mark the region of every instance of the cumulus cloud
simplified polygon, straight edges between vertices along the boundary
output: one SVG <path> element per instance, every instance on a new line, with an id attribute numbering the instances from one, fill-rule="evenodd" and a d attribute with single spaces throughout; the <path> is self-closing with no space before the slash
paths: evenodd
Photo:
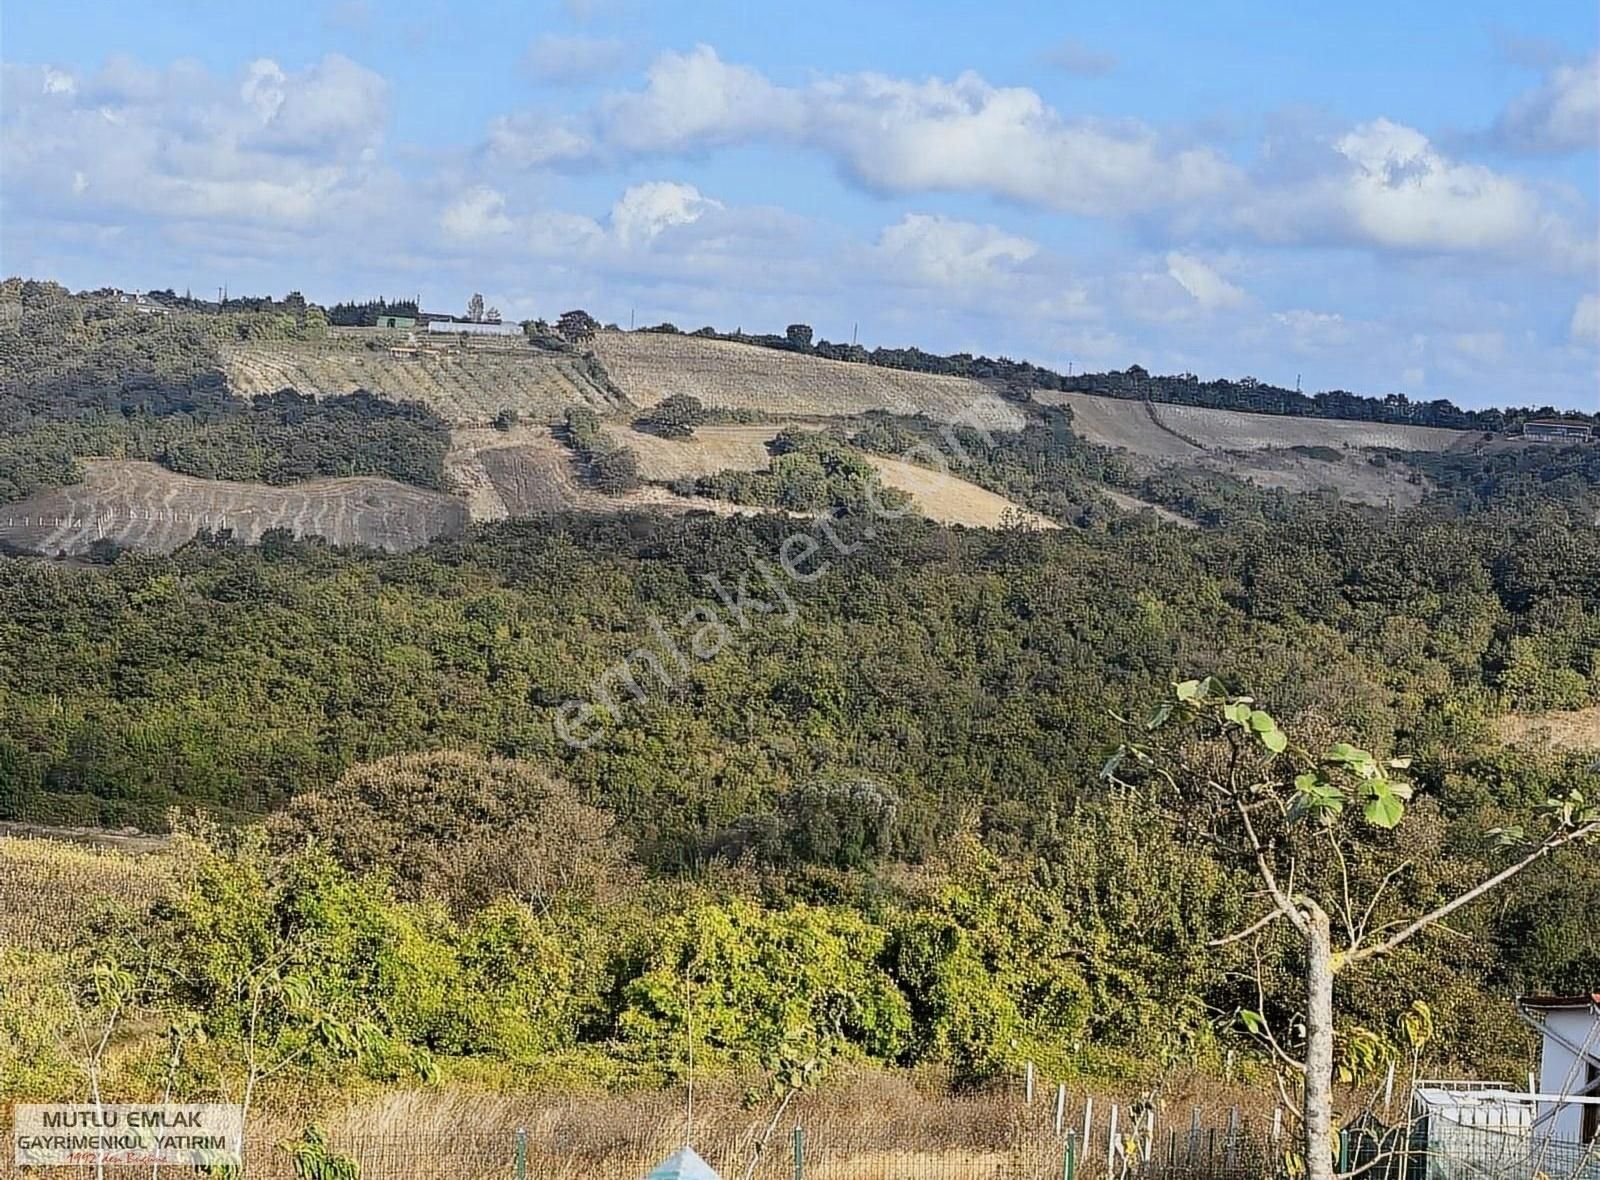
<path id="1" fill-rule="evenodd" d="M 300 225 L 358 196 L 374 176 L 373 159 L 388 122 L 388 85 L 381 76 L 340 55 L 331 54 L 308 67 L 289 71 L 270 58 L 251 61 L 233 80 L 217 77 L 194 63 L 179 63 L 165 71 L 147 70 L 126 59 L 111 59 L 99 73 L 64 83 L 58 70 L 6 65 L 0 141 L 7 159 L 8 196 L 45 208 L 66 192 L 82 198 L 82 208 L 109 217 L 135 212 L 170 219 L 194 218 Z"/>
<path id="2" fill-rule="evenodd" d="M 1513 151 L 1532 153 L 1560 153 L 1600 148 L 1600 53 L 1580 63 L 1564 62 L 1553 65 L 1537 87 L 1514 98 L 1496 121 L 1490 137 L 1498 145 Z"/>
<path id="3" fill-rule="evenodd" d="M 743 143 L 778 142 L 822 151 L 861 185 L 878 192 L 975 191 L 1072 213 L 1110 215 L 1164 203 L 1213 197 L 1228 186 L 1234 169 L 1221 155 L 1207 148 L 1171 149 L 1151 127 L 1136 121 L 1101 121 L 1064 118 L 1031 89 L 995 87 L 971 71 L 952 79 L 905 80 L 874 73 L 826 76 L 803 87 L 779 86 L 753 68 L 723 61 L 712 47 L 701 44 L 687 53 L 665 52 L 649 67 L 643 89 L 609 97 L 594 114 L 596 148 L 624 154 L 687 154 Z"/>
<path id="4" fill-rule="evenodd" d="M 723 205 L 716 200 L 705 197 L 692 184 L 658 181 L 633 186 L 627 189 L 613 206 L 610 217 L 612 232 L 618 242 L 623 245 L 653 240 L 669 227 L 689 225 L 701 219 L 706 213 L 722 209 Z"/>
<path id="5" fill-rule="evenodd" d="M 1028 261 L 1038 253 L 1037 244 L 1023 237 L 1009 234 L 994 226 L 922 214 L 906 214 L 899 223 L 884 228 L 875 247 L 876 257 L 890 275 L 921 284 L 943 287 L 987 285 L 1004 276 L 1014 265 Z"/>
<path id="6" fill-rule="evenodd" d="M 593 140 L 571 120 L 558 116 L 520 114 L 499 117 L 492 121 L 488 130 L 487 151 L 492 159 L 515 167 L 534 168 L 588 159 L 594 151 Z"/>
<path id="7" fill-rule="evenodd" d="M 1446 157 L 1422 132 L 1383 117 L 1360 125 L 1299 156 L 1294 176 L 1259 176 L 1248 199 L 1240 201 L 1232 220 L 1264 240 L 1288 244 L 1351 243 L 1404 252 L 1496 256 L 1561 270 L 1581 266 L 1594 249 L 1594 239 L 1549 206 L 1528 183 L 1487 167 Z"/>
<path id="8" fill-rule="evenodd" d="M 508 233 L 514 225 L 506 213 L 506 202 L 503 194 L 487 186 L 477 186 L 459 196 L 446 207 L 440 218 L 441 228 L 452 237 L 466 241 L 474 241 Z"/>
<path id="9" fill-rule="evenodd" d="M 1586 293 L 1579 300 L 1572 314 L 1569 327 L 1571 338 L 1580 344 L 1600 345 L 1600 294 Z"/>
<path id="10" fill-rule="evenodd" d="M 619 39 L 572 35 L 542 34 L 533 41 L 524 57 L 524 66 L 534 78 L 544 83 L 563 84 L 590 81 L 613 75 L 626 66 L 632 54 L 627 43 Z"/>
<path id="11" fill-rule="evenodd" d="M 1241 306 L 1247 299 L 1247 295 L 1242 289 L 1226 280 L 1211 266 L 1198 257 L 1173 250 L 1166 256 L 1168 275 L 1183 288 L 1203 310 L 1210 311 Z"/>

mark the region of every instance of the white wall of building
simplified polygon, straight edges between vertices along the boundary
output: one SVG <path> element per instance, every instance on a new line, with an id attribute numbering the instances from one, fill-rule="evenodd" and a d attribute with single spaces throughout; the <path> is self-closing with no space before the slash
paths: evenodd
<path id="1" fill-rule="evenodd" d="M 1541 1053 L 1539 1093 L 1549 1095 L 1579 1094 L 1600 1071 L 1600 1013 L 1593 1008 L 1549 1008 L 1544 1011 L 1545 1033 Z M 1580 1140 L 1583 1124 L 1583 1105 L 1577 1104 L 1540 1103 L 1539 1130 L 1547 1136 L 1565 1140 Z M 1561 1038 L 1583 1052 L 1581 1056 L 1556 1038 Z"/>

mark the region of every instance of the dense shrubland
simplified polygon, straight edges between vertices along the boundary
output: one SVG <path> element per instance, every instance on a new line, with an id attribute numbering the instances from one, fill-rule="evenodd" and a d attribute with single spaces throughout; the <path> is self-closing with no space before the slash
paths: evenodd
<path id="1" fill-rule="evenodd" d="M 909 502 L 904 494 L 880 485 L 875 469 L 843 440 L 829 433 L 791 428 L 781 432 L 767 447 L 773 456 L 769 469 L 752 471 L 728 470 L 697 479 L 691 489 L 698 494 L 742 504 L 799 512 L 824 510 L 867 511 L 874 506 L 896 512 Z"/>

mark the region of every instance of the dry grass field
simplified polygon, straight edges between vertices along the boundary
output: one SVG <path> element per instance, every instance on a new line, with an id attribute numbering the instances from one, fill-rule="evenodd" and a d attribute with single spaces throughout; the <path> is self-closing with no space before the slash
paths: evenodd
<path id="1" fill-rule="evenodd" d="M 1125 493 L 1101 486 L 1100 492 L 1110 501 L 1119 508 L 1131 512 L 1149 511 L 1165 522 L 1192 529 L 1198 527 L 1193 521 L 1175 512 Z"/>
<path id="2" fill-rule="evenodd" d="M 1075 393 L 1036 392 L 1035 399 L 1042 404 L 1068 406 L 1073 412 L 1075 429 L 1091 441 L 1155 459 L 1192 459 L 1204 451 L 1234 451 L 1313 446 L 1441 451 L 1473 446 L 1482 436 L 1473 432 L 1328 419 L 1304 418 L 1165 404 L 1149 406 L 1144 402 Z"/>
<path id="3" fill-rule="evenodd" d="M 108 902 L 137 906 L 154 901 L 169 884 L 170 859 L 160 854 L 143 854 L 53 840 L 0 836 L 0 949 L 12 947 L 42 950 L 59 950 L 70 944 L 80 922 Z"/>
<path id="4" fill-rule="evenodd" d="M 650 333 L 600 332 L 593 346 L 610 376 L 632 403 L 648 407 L 675 393 L 696 396 L 706 405 L 721 408 L 747 408 L 778 415 L 853 416 L 879 409 L 909 416 L 921 413 L 939 421 L 959 420 L 976 408 L 995 429 L 1021 429 L 1023 415 L 978 382 L 819 359 L 756 346 L 694 337 Z"/>
<path id="5" fill-rule="evenodd" d="M 1042 515 L 1019 506 L 999 495 L 963 479 L 907 462 L 869 453 L 864 456 L 874 467 L 885 485 L 910 494 L 922 514 L 942 523 L 991 528 L 1012 522 L 1035 528 L 1055 529 L 1059 526 Z"/>
<path id="6" fill-rule="evenodd" d="M 343 335 L 319 342 L 269 342 L 228 345 L 223 350 L 225 369 L 231 389 L 240 396 L 274 392 L 287 386 L 320 396 L 342 394 L 360 388 L 393 400 L 421 400 L 451 424 L 487 424 L 503 409 L 514 409 L 524 420 L 556 422 L 568 406 L 585 403 L 603 412 L 616 404 L 615 399 L 586 373 L 581 358 L 543 353 L 515 344 L 477 345 L 447 356 L 419 358 L 396 357 Z"/>
<path id="7" fill-rule="evenodd" d="M 1354 450 L 1343 454 L 1339 462 L 1329 462 L 1287 450 L 1261 450 L 1229 453 L 1206 453 L 1194 464 L 1267 487 L 1295 493 L 1307 493 L 1329 488 L 1344 499 L 1377 506 L 1410 507 L 1421 501 L 1426 485 L 1410 481 L 1411 467 L 1391 461 L 1381 468 L 1368 462 L 1368 452 Z"/>
<path id="8" fill-rule="evenodd" d="M 490 428 L 457 429 L 452 435 L 452 447 L 446 458 L 446 472 L 462 492 L 473 521 L 545 515 L 566 510 L 594 511 L 653 510 L 672 512 L 707 511 L 722 515 L 754 514 L 760 510 L 702 497 L 678 496 L 664 488 L 650 486 L 622 496 L 609 496 L 584 483 L 572 452 L 557 440 L 547 426 L 521 426 L 504 432 Z"/>
<path id="9" fill-rule="evenodd" d="M 122 460 L 86 460 L 82 483 L 46 491 L 0 508 L 0 541 L 46 555 L 82 555 L 96 539 L 107 539 L 124 546 L 168 552 L 188 541 L 202 528 L 228 528 L 242 541 L 254 544 L 268 528 L 286 528 L 298 535 L 319 535 L 339 544 L 360 544 L 392 550 L 412 549 L 438 536 L 462 532 L 468 521 L 467 505 L 459 498 L 373 477 L 327 478 L 281 487 L 260 484 L 207 480 L 176 474 L 153 463 Z"/>
<path id="10" fill-rule="evenodd" d="M 761 470 L 769 467 L 771 458 L 766 446 L 789 422 L 749 425 L 704 425 L 697 428 L 691 438 L 669 439 L 610 422 L 603 429 L 617 444 L 632 448 L 638 457 L 641 476 L 648 480 L 664 482 L 681 478 L 695 478 L 727 470 Z"/>
<path id="11" fill-rule="evenodd" d="M 803 1127 L 808 1180 L 993 1180 L 1061 1176 L 1064 1142 L 1053 1127 L 1053 1086 L 1042 1086 L 1033 1106 L 1025 1105 L 1018 1085 L 951 1096 L 938 1077 L 864 1068 L 843 1071 L 818 1090 L 800 1096 L 782 1113 L 758 1158 L 757 1149 L 774 1112 L 770 1101 L 748 1106 L 738 1079 L 703 1080 L 697 1087 L 691 1128 L 682 1087 L 653 1091 L 484 1094 L 446 1085 L 427 1091 L 396 1091 L 353 1100 L 339 1109 L 266 1115 L 255 1137 L 267 1167 L 251 1174 L 277 1177 L 290 1174 L 268 1145 L 288 1138 L 313 1117 L 325 1126 L 330 1144 L 360 1161 L 363 1180 L 424 1176 L 452 1180 L 505 1179 L 514 1173 L 516 1128 L 526 1130 L 527 1175 L 542 1180 L 592 1180 L 597 1177 L 637 1178 L 688 1140 L 728 1179 L 787 1180 L 794 1175 L 793 1129 Z M 1198 1076 L 1170 1079 L 1162 1117 L 1184 1127 L 1198 1106 L 1204 1126 L 1224 1125 L 1233 1104 L 1259 1126 L 1271 1119 L 1263 1097 Z M 1095 1086 L 1092 1150 L 1081 1153 L 1078 1176 L 1104 1178 L 1109 1107 L 1120 1103 L 1125 1114 L 1133 1091 Z M 1079 1083 L 1069 1088 L 1065 1125 L 1081 1128 L 1086 1089 Z M 1163 1144 L 1169 1128 L 1158 1123 L 1155 1139 Z"/>
<path id="12" fill-rule="evenodd" d="M 1496 721 L 1496 730 L 1501 740 L 1508 743 L 1521 743 L 1545 746 L 1561 749 L 1600 750 L 1600 704 L 1585 709 L 1534 714 L 1507 714 Z"/>

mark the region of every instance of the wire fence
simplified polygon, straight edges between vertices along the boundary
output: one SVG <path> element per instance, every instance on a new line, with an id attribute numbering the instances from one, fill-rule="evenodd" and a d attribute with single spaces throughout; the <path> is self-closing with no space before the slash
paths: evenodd
<path id="1" fill-rule="evenodd" d="M 1119 1135 L 1093 1135 L 1085 1142 L 1076 1128 L 1055 1134 L 1019 1127 L 1004 1145 L 899 1150 L 876 1143 L 811 1135 L 800 1125 L 763 1143 L 751 1134 L 732 1142 L 696 1144 L 702 1156 L 727 1180 L 1293 1180 L 1298 1175 L 1281 1128 L 1256 1126 L 1235 1114 L 1224 1127 L 1189 1126 L 1151 1135 L 1151 1121 Z M 353 1163 L 362 1180 L 642 1180 L 666 1152 L 633 1142 L 621 1126 L 613 1143 L 574 1144 L 515 1130 L 458 1135 L 388 1134 L 331 1139 L 328 1148 Z M 1375 1125 L 1344 1132 L 1340 1139 L 1338 1172 L 1362 1180 L 1600 1180 L 1600 1145 L 1554 1140 L 1534 1134 L 1452 1124 L 1444 1128 L 1421 1124 Z M 0 1175 L 53 1180 L 306 1180 L 288 1151 L 273 1143 L 247 1141 L 243 1170 L 224 1171 L 172 1166 L 22 1168 L 0 1159 Z"/>

